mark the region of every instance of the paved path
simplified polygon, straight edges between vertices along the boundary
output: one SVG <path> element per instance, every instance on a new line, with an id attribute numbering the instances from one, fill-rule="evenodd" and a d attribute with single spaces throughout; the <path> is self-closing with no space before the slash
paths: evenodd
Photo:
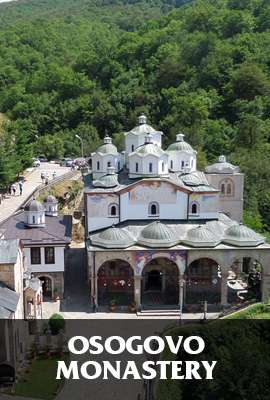
<path id="1" fill-rule="evenodd" d="M 70 171 L 70 168 L 62 167 L 58 164 L 45 163 L 41 163 L 41 166 L 32 169 L 31 172 L 27 172 L 25 175 L 26 179 L 23 189 L 23 196 L 18 195 L 19 191 L 18 184 L 17 187 L 17 196 L 9 196 L 1 202 L 0 207 L 0 222 L 7 218 L 15 212 L 21 205 L 41 183 L 41 172 L 49 173 L 49 179 L 52 180 L 52 175 L 55 170 L 56 174 L 56 178 Z"/>

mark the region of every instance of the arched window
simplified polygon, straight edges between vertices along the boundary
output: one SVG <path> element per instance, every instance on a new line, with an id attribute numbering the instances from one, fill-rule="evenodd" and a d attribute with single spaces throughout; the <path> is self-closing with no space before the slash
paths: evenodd
<path id="1" fill-rule="evenodd" d="M 111 161 L 108 161 L 107 163 L 107 167 L 111 167 Z"/>
<path id="2" fill-rule="evenodd" d="M 199 204 L 196 202 L 192 202 L 190 206 L 190 210 L 192 215 L 198 215 L 199 213 Z"/>
<path id="3" fill-rule="evenodd" d="M 185 162 L 183 160 L 181 163 L 181 168 L 184 168 L 185 164 Z"/>
<path id="4" fill-rule="evenodd" d="M 119 160 L 117 166 L 118 164 L 118 171 L 120 171 L 120 166 L 121 168 L 120 163 L 120 162 Z"/>
<path id="5" fill-rule="evenodd" d="M 136 172 L 138 172 L 139 168 L 139 165 L 136 161 L 135 170 L 136 168 Z"/>
<path id="6" fill-rule="evenodd" d="M 234 196 L 234 183 L 231 179 L 227 178 L 225 179 L 223 179 L 220 183 L 220 190 L 221 194 L 223 197 L 227 196 L 229 197 Z"/>
<path id="7" fill-rule="evenodd" d="M 153 169 L 153 164 L 151 163 L 149 163 L 149 172 L 152 173 Z"/>
<path id="8" fill-rule="evenodd" d="M 162 162 L 162 172 L 164 172 L 164 166 L 165 168 L 164 163 L 164 162 Z"/>
<path id="9" fill-rule="evenodd" d="M 225 184 L 221 184 L 221 194 L 223 194 L 224 196 L 225 192 Z"/>
<path id="10" fill-rule="evenodd" d="M 109 207 L 108 212 L 109 216 L 113 217 L 117 217 L 118 215 L 118 205 L 113 203 L 114 204 L 110 204 Z"/>
<path id="11" fill-rule="evenodd" d="M 131 152 L 134 152 L 134 145 L 132 145 L 131 148 Z"/>
<path id="12" fill-rule="evenodd" d="M 35 216 L 32 216 L 32 223 L 35 224 L 36 222 Z"/>
<path id="13" fill-rule="evenodd" d="M 173 169 L 173 160 L 171 160 L 170 164 L 170 168 Z"/>
<path id="14" fill-rule="evenodd" d="M 158 216 L 159 214 L 159 204 L 156 202 L 151 202 L 148 207 L 148 212 L 150 216 Z"/>
<path id="15" fill-rule="evenodd" d="M 97 161 L 97 170 L 101 169 L 100 168 L 100 163 L 101 162 Z"/>

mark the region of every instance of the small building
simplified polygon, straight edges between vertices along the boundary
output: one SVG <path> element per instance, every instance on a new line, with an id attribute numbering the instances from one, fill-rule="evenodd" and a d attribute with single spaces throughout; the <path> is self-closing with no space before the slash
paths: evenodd
<path id="1" fill-rule="evenodd" d="M 1 224 L 0 228 L 3 232 L 4 239 L 12 239 L 16 238 L 21 240 L 22 245 L 25 269 L 30 273 L 32 277 L 38 277 L 42 282 L 42 290 L 44 300 L 51 299 L 56 296 L 62 298 L 64 293 L 65 250 L 69 245 L 71 241 L 72 231 L 72 216 L 68 215 L 58 215 L 57 200 L 52 196 L 48 196 L 43 204 L 33 198 L 26 206 L 25 209 L 13 215 Z"/>

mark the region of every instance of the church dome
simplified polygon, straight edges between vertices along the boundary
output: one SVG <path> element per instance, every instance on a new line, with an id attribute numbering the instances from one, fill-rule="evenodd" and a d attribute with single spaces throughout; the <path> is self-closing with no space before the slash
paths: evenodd
<path id="1" fill-rule="evenodd" d="M 184 240 L 182 241 L 186 244 L 193 247 L 213 247 L 217 246 L 220 242 L 215 234 L 210 231 L 206 226 L 200 226 L 202 225 L 189 229 Z"/>
<path id="2" fill-rule="evenodd" d="M 147 117 L 143 114 L 139 116 L 138 121 L 140 123 L 129 132 L 126 133 L 131 133 L 134 135 L 144 135 L 144 136 L 149 133 L 152 134 L 156 134 L 154 133 L 159 132 L 161 135 L 162 133 L 163 132 L 156 131 L 153 127 L 148 124 L 147 123 Z"/>
<path id="3" fill-rule="evenodd" d="M 157 145 L 153 143 L 152 142 L 152 135 L 148 133 L 145 137 L 145 143 L 137 148 L 134 153 L 138 154 L 142 156 L 149 155 L 154 155 L 159 157 L 165 154 L 165 152 Z"/>
<path id="4" fill-rule="evenodd" d="M 116 248 L 120 249 L 123 248 L 127 248 L 135 244 L 135 240 L 134 240 L 129 232 L 124 228 L 120 228 L 113 226 L 91 237 L 91 244 L 106 248 Z"/>
<path id="5" fill-rule="evenodd" d="M 174 231 L 168 226 L 164 224 L 159 221 L 156 221 L 143 228 L 139 236 L 138 243 L 145 246 L 150 247 L 171 247 L 177 244 L 179 240 Z"/>
<path id="6" fill-rule="evenodd" d="M 44 211 L 44 207 L 43 206 L 40 202 L 35 199 L 33 199 L 27 204 L 24 210 L 30 212 L 42 212 Z"/>
<path id="7" fill-rule="evenodd" d="M 55 204 L 58 203 L 57 199 L 52 195 L 48 195 L 47 198 L 45 198 L 44 202 L 47 203 Z"/>
<path id="8" fill-rule="evenodd" d="M 113 167 L 108 167 L 107 171 L 108 171 L 106 175 L 102 176 L 100 179 L 93 181 L 93 186 L 96 187 L 107 188 L 111 188 L 115 187 L 119 185 L 118 179 L 118 175 L 116 174 L 115 173 L 115 168 Z"/>
<path id="9" fill-rule="evenodd" d="M 205 169 L 206 173 L 226 174 L 231 174 L 238 173 L 240 172 L 240 168 L 226 161 L 226 157 L 223 155 L 222 154 L 219 158 L 218 162 L 208 166 Z"/>
<path id="10" fill-rule="evenodd" d="M 265 239 L 254 231 L 246 226 L 242 224 L 234 224 L 226 230 L 224 236 L 223 241 L 224 243 L 239 246 L 257 246 L 264 243 Z"/>
<path id="11" fill-rule="evenodd" d="M 44 227 L 45 225 L 45 209 L 43 205 L 38 201 L 35 198 L 29 202 L 24 209 L 24 221 L 27 226 L 32 227 Z"/>
<path id="12" fill-rule="evenodd" d="M 181 151 L 190 152 L 194 153 L 194 150 L 190 144 L 184 141 L 184 136 L 186 136 L 182 134 L 178 134 L 176 137 L 176 142 L 170 145 L 167 149 L 167 151 Z"/>
<path id="13" fill-rule="evenodd" d="M 116 154 L 118 153 L 117 148 L 116 146 L 112 144 L 112 138 L 106 135 L 104 138 L 104 143 L 100 146 L 97 149 L 97 153 L 106 154 Z"/>
<path id="14" fill-rule="evenodd" d="M 180 177 L 184 184 L 188 186 L 198 186 L 202 184 L 201 180 L 197 175 L 190 173 L 191 174 L 187 174 L 180 176 Z"/>

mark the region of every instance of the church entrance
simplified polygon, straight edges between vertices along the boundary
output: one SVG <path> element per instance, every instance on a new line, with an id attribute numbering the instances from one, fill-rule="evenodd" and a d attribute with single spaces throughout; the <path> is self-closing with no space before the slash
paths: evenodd
<path id="1" fill-rule="evenodd" d="M 39 277 L 40 281 L 41 279 L 42 285 L 42 289 L 43 297 L 46 298 L 52 298 L 52 279 L 50 277 L 44 276 Z"/>
<path id="2" fill-rule="evenodd" d="M 99 268 L 98 273 L 98 304 L 101 306 L 110 306 L 114 305 L 115 307 L 122 306 L 127 306 L 134 302 L 134 276 L 132 267 L 130 266 L 128 262 L 121 260 L 111 260 L 106 262 Z"/>
<path id="3" fill-rule="evenodd" d="M 176 307 L 179 302 L 179 274 L 177 265 L 169 259 L 160 257 L 152 260 L 144 267 L 142 274 L 141 300 L 142 308 L 159 308 Z"/>
<path id="4" fill-rule="evenodd" d="M 162 289 L 162 276 L 160 271 L 156 270 L 153 270 L 146 273 L 146 289 L 149 291 L 161 291 Z"/>
<path id="5" fill-rule="evenodd" d="M 201 311 L 203 302 L 206 301 L 210 305 L 218 307 L 221 301 L 221 271 L 219 266 L 214 260 L 206 258 L 202 258 L 192 262 L 188 267 L 185 276 L 185 306 L 188 311 Z"/>

